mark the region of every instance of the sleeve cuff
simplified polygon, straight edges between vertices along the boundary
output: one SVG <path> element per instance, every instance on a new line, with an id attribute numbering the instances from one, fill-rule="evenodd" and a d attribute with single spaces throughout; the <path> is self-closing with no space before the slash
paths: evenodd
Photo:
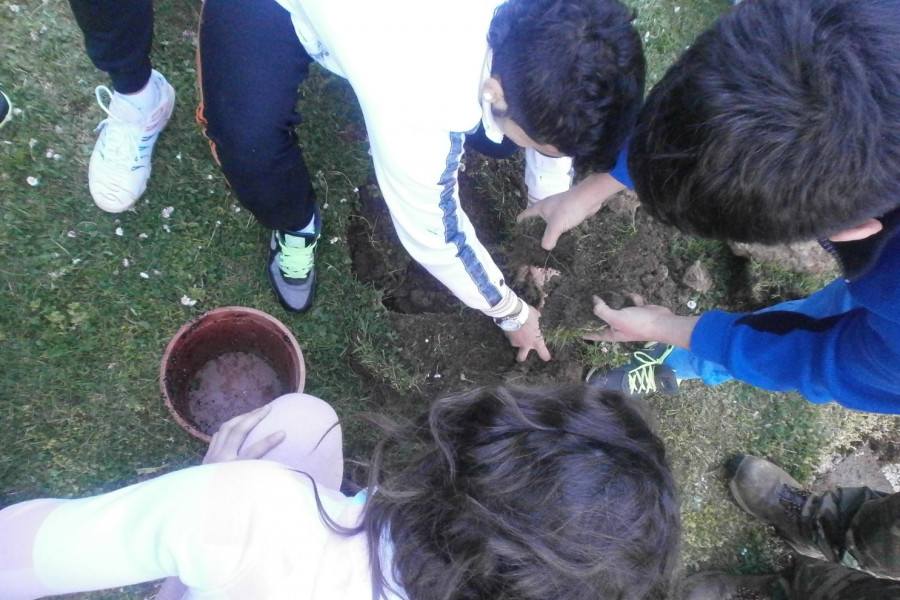
<path id="1" fill-rule="evenodd" d="M 627 167 L 628 152 L 630 143 L 630 137 L 617 156 L 616 163 L 613 168 L 609 173 L 615 179 L 633 191 L 634 185 Z"/>
<path id="2" fill-rule="evenodd" d="M 481 311 L 486 315 L 490 317 L 502 317 L 510 315 L 514 313 L 518 307 L 519 298 L 508 286 L 506 289 L 507 293 L 501 301 L 488 309 Z"/>

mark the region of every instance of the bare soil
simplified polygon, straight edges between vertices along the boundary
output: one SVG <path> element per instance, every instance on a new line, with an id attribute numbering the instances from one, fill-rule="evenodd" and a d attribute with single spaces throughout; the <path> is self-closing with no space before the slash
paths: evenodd
<path id="1" fill-rule="evenodd" d="M 532 220 L 516 225 L 514 215 L 525 205 L 499 206 L 484 191 L 501 180 L 500 196 L 524 199 L 518 182 L 502 173 L 519 167 L 506 161 L 492 161 L 470 151 L 466 169 L 458 174 L 462 205 L 483 242 L 518 294 L 541 310 L 544 335 L 558 342 L 549 346 L 554 359 L 546 364 L 533 355 L 520 364 L 502 332 L 480 313 L 467 308 L 408 255 L 395 235 L 390 216 L 373 178 L 360 188 L 360 210 L 352 219 L 349 236 L 354 275 L 384 291 L 383 303 L 389 310 L 401 360 L 421 383 L 411 394 L 422 398 L 498 381 L 534 384 L 548 384 L 582 379 L 586 369 L 574 338 L 604 325 L 592 313 L 592 296 L 597 293 L 616 309 L 630 303 L 628 292 L 640 293 L 648 302 L 669 306 L 677 312 L 690 313 L 688 303 L 699 294 L 682 281 L 690 266 L 673 248 L 677 235 L 674 230 L 653 221 L 640 207 L 630 191 L 619 195 L 585 224 L 563 236 L 552 253 L 539 247 L 544 221 Z M 417 398 L 397 398 L 397 390 L 384 388 L 382 407 L 416 402 Z M 357 373 L 368 381 L 375 396 L 386 383 L 360 365 L 355 365 Z M 739 272 L 746 259 L 734 258 L 734 272 Z"/>

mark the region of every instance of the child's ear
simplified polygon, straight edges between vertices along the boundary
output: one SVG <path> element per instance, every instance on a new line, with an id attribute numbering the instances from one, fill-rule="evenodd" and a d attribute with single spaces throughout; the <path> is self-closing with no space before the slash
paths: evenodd
<path id="1" fill-rule="evenodd" d="M 883 229 L 883 225 L 878 219 L 868 219 L 862 223 L 829 236 L 829 240 L 836 242 L 844 242 L 864 239 L 873 235 L 879 232 Z"/>
<path id="2" fill-rule="evenodd" d="M 482 96 L 483 100 L 491 104 L 497 112 L 502 112 L 506 110 L 507 106 L 502 86 L 499 80 L 494 77 L 489 77 L 484 83 L 482 89 Z"/>

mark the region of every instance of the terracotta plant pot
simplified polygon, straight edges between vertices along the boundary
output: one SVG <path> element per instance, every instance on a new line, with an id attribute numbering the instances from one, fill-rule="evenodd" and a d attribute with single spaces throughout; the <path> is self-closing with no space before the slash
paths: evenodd
<path id="1" fill-rule="evenodd" d="M 166 405 L 177 422 L 192 435 L 207 442 L 223 422 L 233 417 L 263 405 L 286 393 L 303 391 L 305 381 L 305 365 L 300 347 L 292 334 L 280 321 L 261 311 L 244 307 L 224 307 L 209 311 L 189 321 L 177 332 L 167 346 L 160 368 L 160 386 Z"/>

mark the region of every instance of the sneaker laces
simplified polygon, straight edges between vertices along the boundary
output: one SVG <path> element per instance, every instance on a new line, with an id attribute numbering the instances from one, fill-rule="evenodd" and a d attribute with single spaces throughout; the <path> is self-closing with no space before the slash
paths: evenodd
<path id="1" fill-rule="evenodd" d="M 305 241 L 304 247 L 296 246 L 290 246 L 285 243 L 284 239 L 287 234 L 279 232 L 277 238 L 280 250 L 279 257 L 279 267 L 285 277 L 289 279 L 303 279 L 308 276 L 314 265 L 314 250 L 317 243 L 317 239 L 310 243 L 309 239 L 298 236 L 292 236 Z"/>
<path id="2" fill-rule="evenodd" d="M 626 374 L 630 394 L 648 394 L 657 391 L 657 387 L 655 375 L 657 366 L 663 363 L 664 360 L 672 351 L 674 347 L 670 346 L 660 357 L 654 357 L 642 350 L 634 352 L 633 357 L 634 362 L 641 363 L 631 369 Z"/>
<path id="3" fill-rule="evenodd" d="M 140 161 L 140 149 L 139 145 L 140 127 L 130 123 L 113 113 L 110 109 L 113 99 L 113 93 L 108 87 L 100 85 L 95 88 L 95 93 L 99 106 L 108 116 L 95 127 L 95 133 L 103 134 L 103 155 L 104 161 L 114 166 L 129 169 Z M 104 104 L 102 96 L 104 92 L 109 98 L 109 105 Z"/>

